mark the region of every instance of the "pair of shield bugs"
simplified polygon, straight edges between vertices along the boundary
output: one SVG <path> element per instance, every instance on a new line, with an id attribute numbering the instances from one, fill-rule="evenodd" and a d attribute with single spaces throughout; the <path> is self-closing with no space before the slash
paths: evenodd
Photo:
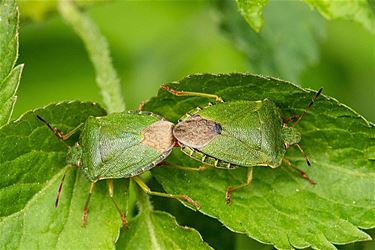
<path id="1" fill-rule="evenodd" d="M 148 187 L 138 176 L 144 172 L 162 163 L 176 145 L 188 156 L 202 162 L 203 166 L 196 168 L 180 166 L 174 166 L 184 170 L 201 171 L 209 167 L 232 169 L 240 167 L 248 167 L 246 182 L 242 184 L 228 187 L 226 191 L 226 202 L 230 203 L 232 192 L 250 184 L 252 180 L 253 166 L 268 166 L 274 169 L 284 163 L 300 172 L 302 176 L 312 184 L 316 184 L 303 171 L 294 166 L 284 157 L 287 150 L 292 145 L 298 148 L 309 166 L 309 161 L 299 144 L 301 136 L 295 127 L 320 94 L 322 89 L 317 92 L 301 114 L 282 120 L 280 111 L 274 103 L 268 99 L 253 101 L 244 100 L 225 102 L 217 95 L 195 92 L 177 91 L 163 84 L 161 88 L 177 96 L 192 96 L 214 98 L 215 101 L 202 108 L 198 107 L 184 115 L 176 125 L 153 113 L 144 111 L 132 111 L 110 114 L 103 117 L 89 117 L 85 122 L 66 134 L 57 128 L 53 127 L 41 117 L 37 116 L 61 140 L 66 140 L 81 129 L 79 140 L 74 146 L 69 148 L 67 159 L 67 165 L 78 167 L 91 183 L 88 196 L 84 208 L 82 224 L 86 224 L 87 212 L 90 199 L 97 181 L 107 179 L 109 195 L 121 217 L 123 225 L 127 228 L 127 221 L 124 213 L 113 197 L 114 192 L 113 179 L 126 178 L 131 178 L 148 194 L 184 200 L 197 208 L 201 207 L 198 203 L 186 195 L 164 193 L 151 191 Z M 64 174 L 59 187 L 55 206 L 57 207 L 65 175 Z M 287 125 L 293 121 L 292 127 Z"/>

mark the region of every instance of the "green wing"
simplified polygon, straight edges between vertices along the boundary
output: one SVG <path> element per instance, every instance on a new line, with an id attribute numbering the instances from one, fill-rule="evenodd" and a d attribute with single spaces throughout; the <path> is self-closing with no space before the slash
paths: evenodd
<path id="1" fill-rule="evenodd" d="M 138 175 L 151 168 L 155 166 L 165 158 L 170 152 L 161 153 L 145 145 L 141 144 L 137 144 L 125 149 L 121 154 L 114 157 L 107 161 L 102 163 L 101 170 L 98 176 L 99 179 L 118 178 L 126 178 Z"/>
<path id="2" fill-rule="evenodd" d="M 275 151 L 276 155 L 279 149 L 277 145 L 280 143 L 277 137 L 278 131 L 274 131 L 278 126 L 281 131 L 281 124 L 277 115 L 277 110 L 275 105 L 269 100 L 261 101 L 240 101 L 217 104 L 203 110 L 198 113 L 202 118 L 214 121 L 221 125 L 222 130 L 220 134 L 215 137 L 210 143 L 199 149 L 201 152 L 218 159 L 242 166 L 268 165 L 275 166 Z M 273 137 L 272 136 L 276 138 L 276 142 Z"/>
<path id="3" fill-rule="evenodd" d="M 92 181 L 101 179 L 118 178 L 124 178 L 136 175 L 154 166 L 168 155 L 169 152 L 162 153 L 146 145 L 142 144 L 143 138 L 142 131 L 163 118 L 151 114 L 152 113 L 141 113 L 116 113 L 103 117 L 96 118 L 90 117 L 86 123 L 81 138 L 83 169 L 87 177 Z"/>

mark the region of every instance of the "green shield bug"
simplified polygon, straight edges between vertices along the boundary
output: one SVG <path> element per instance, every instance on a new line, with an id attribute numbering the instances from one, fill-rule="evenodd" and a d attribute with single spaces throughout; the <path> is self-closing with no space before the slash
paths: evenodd
<path id="1" fill-rule="evenodd" d="M 316 93 L 301 115 L 296 115 L 288 119 L 282 119 L 280 110 L 271 100 L 267 99 L 255 101 L 242 100 L 225 102 L 219 96 L 205 93 L 178 91 L 162 84 L 161 88 L 177 96 L 193 96 L 215 98 L 216 102 L 202 108 L 198 107 L 184 115 L 173 129 L 173 133 L 182 151 L 190 157 L 202 162 L 203 166 L 199 168 L 177 167 L 182 169 L 200 171 L 210 166 L 228 169 L 243 167 L 248 167 L 246 182 L 242 184 L 228 187 L 226 193 L 226 203 L 230 203 L 232 191 L 239 189 L 250 184 L 252 180 L 252 170 L 254 166 L 268 166 L 272 168 L 279 167 L 283 162 L 301 173 L 302 177 L 314 184 L 316 183 L 308 177 L 305 172 L 292 165 L 290 161 L 284 157 L 287 150 L 292 145 L 297 147 L 305 158 L 306 162 L 310 167 L 310 163 L 299 143 L 301 135 L 295 127 L 320 94 L 322 89 Z M 292 127 L 287 125 L 294 120 Z"/>
<path id="2" fill-rule="evenodd" d="M 127 228 L 127 223 L 125 215 L 113 197 L 114 192 L 113 187 L 113 179 L 126 178 L 131 178 L 148 194 L 184 200 L 193 205 L 194 207 L 199 208 L 199 204 L 186 195 L 176 195 L 151 191 L 148 187 L 138 176 L 144 172 L 156 166 L 166 158 L 170 153 L 175 144 L 175 140 L 172 134 L 173 124 L 160 116 L 150 112 L 140 111 L 129 111 L 127 112 L 110 114 L 102 117 L 89 117 L 85 122 L 65 135 L 61 130 L 51 126 L 48 122 L 38 115 L 38 119 L 45 123 L 54 134 L 63 141 L 67 140 L 71 135 L 75 134 L 78 130 L 82 130 L 79 137 L 79 141 L 73 147 L 69 147 L 67 158 L 67 165 L 79 168 L 87 179 L 91 182 L 88 197 L 84 206 L 82 225 L 86 224 L 87 213 L 90 199 L 97 181 L 107 179 L 109 195 L 121 217 L 122 222 L 125 228 Z M 55 205 L 57 207 L 65 176 L 64 174 L 59 187 Z"/>

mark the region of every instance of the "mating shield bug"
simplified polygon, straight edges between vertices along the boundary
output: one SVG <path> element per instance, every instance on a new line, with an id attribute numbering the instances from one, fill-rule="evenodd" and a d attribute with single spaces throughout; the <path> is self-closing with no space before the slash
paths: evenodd
<path id="1" fill-rule="evenodd" d="M 282 119 L 280 110 L 271 100 L 267 99 L 252 101 L 243 100 L 224 102 L 219 96 L 205 93 L 178 91 L 162 84 L 161 88 L 177 96 L 195 96 L 211 98 L 215 98 L 216 102 L 202 108 L 198 107 L 183 116 L 173 130 L 173 134 L 182 150 L 188 156 L 204 163 L 202 167 L 198 168 L 178 167 L 182 169 L 200 171 L 210 166 L 229 169 L 244 167 L 248 168 L 247 178 L 246 182 L 240 185 L 228 187 L 226 193 L 226 202 L 230 204 L 231 192 L 250 184 L 252 180 L 252 170 L 254 166 L 268 166 L 272 168 L 279 167 L 283 162 L 301 173 L 303 177 L 313 184 L 316 183 L 308 177 L 305 172 L 292 165 L 289 160 L 284 158 L 287 149 L 291 146 L 297 146 L 309 166 L 309 161 L 299 144 L 301 135 L 295 127 L 320 94 L 322 89 L 316 93 L 301 115 L 296 115 L 288 119 Z M 291 127 L 287 125 L 295 119 Z"/>
<path id="2" fill-rule="evenodd" d="M 61 130 L 53 127 L 41 117 L 37 116 L 41 121 L 45 123 L 54 134 L 63 141 L 67 140 L 73 134 L 82 129 L 78 142 L 73 147 L 69 147 L 67 158 L 67 165 L 79 168 L 91 183 L 88 197 L 85 204 L 83 214 L 82 225 L 86 225 L 86 220 L 89 202 L 94 188 L 97 181 L 106 179 L 108 183 L 108 188 L 109 194 L 117 210 L 120 214 L 124 228 L 128 227 L 125 215 L 113 197 L 113 179 L 124 178 L 131 178 L 148 194 L 184 200 L 199 209 L 199 203 L 194 201 L 186 195 L 176 195 L 150 191 L 149 187 L 137 176 L 154 167 L 164 160 L 170 153 L 175 144 L 175 140 L 172 134 L 173 124 L 167 121 L 163 118 L 151 112 L 137 111 L 128 111 L 130 112 L 116 113 L 101 117 L 90 117 L 82 124 L 65 135 Z M 61 191 L 65 176 L 65 173 L 60 184 L 55 204 L 57 208 Z"/>

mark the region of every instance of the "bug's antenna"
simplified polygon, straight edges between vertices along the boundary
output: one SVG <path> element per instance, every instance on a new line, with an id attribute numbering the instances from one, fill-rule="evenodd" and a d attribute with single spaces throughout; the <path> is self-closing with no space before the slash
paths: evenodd
<path id="1" fill-rule="evenodd" d="M 38 115 L 36 115 L 38 119 L 44 123 L 60 140 L 65 141 L 66 139 L 66 137 L 62 131 L 57 128 L 52 127 L 45 119 Z"/>
<path id="2" fill-rule="evenodd" d="M 67 172 L 69 168 L 66 168 L 66 169 L 60 182 L 59 188 L 58 189 L 57 196 L 55 202 L 55 208 L 57 208 L 59 203 L 60 197 L 60 196 L 64 182 L 66 175 Z"/>
<path id="3" fill-rule="evenodd" d="M 324 88 L 320 88 L 318 92 L 314 95 L 312 99 L 308 104 L 301 115 L 299 115 L 297 121 L 290 127 L 295 127 L 306 113 L 308 110 L 313 104 L 318 97 L 321 93 L 323 89 Z"/>
<path id="4" fill-rule="evenodd" d="M 297 147 L 305 159 L 306 162 L 308 166 L 311 166 L 311 164 L 308 158 L 303 150 L 297 142 L 296 144 L 292 144 L 295 145 Z"/>
<path id="5" fill-rule="evenodd" d="M 36 115 L 38 119 L 44 123 L 46 126 L 47 124 L 47 126 L 51 131 L 55 133 L 55 130 L 45 119 L 38 115 Z"/>
<path id="6" fill-rule="evenodd" d="M 81 123 L 76 127 L 72 130 L 70 131 L 66 134 L 64 134 L 64 132 L 57 128 L 52 127 L 45 119 L 38 115 L 36 115 L 38 119 L 44 123 L 61 141 L 69 148 L 70 147 L 65 141 L 67 140 L 79 130 L 83 125 L 83 123 Z"/>

